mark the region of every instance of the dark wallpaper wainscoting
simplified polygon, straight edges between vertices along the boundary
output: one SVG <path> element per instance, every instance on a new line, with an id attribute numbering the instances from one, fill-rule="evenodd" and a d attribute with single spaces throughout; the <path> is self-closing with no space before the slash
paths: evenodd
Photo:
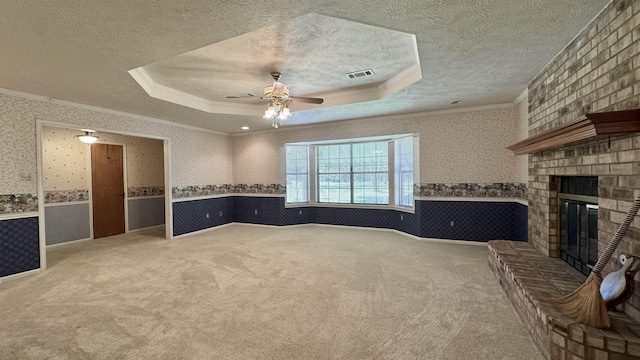
<path id="1" fill-rule="evenodd" d="M 517 203 L 507 202 L 476 202 L 454 201 L 419 201 L 421 210 L 421 229 L 422 237 L 479 241 L 485 241 L 497 239 L 510 240 L 515 240 L 516 225 L 515 216 Z"/>
<path id="2" fill-rule="evenodd" d="M 0 277 L 11 275 L 40 268 L 39 239 L 39 233 L 38 216 L 34 217 L 0 220 Z"/>
<path id="3" fill-rule="evenodd" d="M 322 206 L 285 208 L 285 199 L 281 197 L 230 196 L 211 199 L 174 202 L 174 235 L 180 235 L 233 222 L 281 226 L 301 224 L 323 224 L 392 229 L 398 230 L 418 237 L 475 241 L 487 241 L 497 239 L 527 241 L 527 206 L 511 201 L 499 202 L 477 201 L 435 201 L 417 200 L 414 214 L 390 209 L 369 209 L 322 207 Z M 224 209 L 225 216 L 219 218 L 217 212 Z M 213 217 L 206 219 L 206 213 L 210 213 Z"/>
<path id="4" fill-rule="evenodd" d="M 233 221 L 233 198 L 229 197 L 223 197 L 219 198 L 204 199 L 176 202 L 172 203 L 173 209 L 173 231 L 175 236 L 210 228 L 229 223 Z M 222 216 L 219 215 L 222 210 Z"/>

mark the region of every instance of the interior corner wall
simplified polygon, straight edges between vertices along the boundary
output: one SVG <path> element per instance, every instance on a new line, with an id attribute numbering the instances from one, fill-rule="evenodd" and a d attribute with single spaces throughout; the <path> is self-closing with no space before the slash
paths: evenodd
<path id="1" fill-rule="evenodd" d="M 295 129 L 282 128 L 274 131 L 233 137 L 233 174 L 234 184 L 255 184 L 284 183 L 284 175 L 281 171 L 284 161 L 284 153 L 281 148 L 286 143 L 411 133 L 419 134 L 420 182 L 447 183 L 486 182 L 526 182 L 522 174 L 516 174 L 516 157 L 505 147 L 514 142 L 514 130 L 517 112 L 512 108 L 497 108 L 495 109 L 435 115 L 427 113 L 421 114 L 402 115 L 332 123 L 327 125 Z"/>
<path id="2" fill-rule="evenodd" d="M 516 104 L 514 108 L 515 113 L 514 118 L 515 124 L 512 144 L 525 139 L 528 137 L 528 122 L 529 118 L 528 109 L 528 99 L 526 96 L 524 99 Z M 517 182 L 524 183 L 528 183 L 528 155 L 517 155 L 515 158 L 515 177 Z"/>

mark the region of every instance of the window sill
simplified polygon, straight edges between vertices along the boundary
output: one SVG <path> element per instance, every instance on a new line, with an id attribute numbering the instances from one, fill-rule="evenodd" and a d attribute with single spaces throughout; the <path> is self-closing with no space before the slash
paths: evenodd
<path id="1" fill-rule="evenodd" d="M 357 204 L 335 203 L 285 203 L 285 208 L 315 207 L 334 208 L 341 208 L 364 209 L 393 210 L 399 211 L 407 213 L 415 213 L 415 207 L 405 207 L 374 204 L 370 205 L 364 204 Z"/>

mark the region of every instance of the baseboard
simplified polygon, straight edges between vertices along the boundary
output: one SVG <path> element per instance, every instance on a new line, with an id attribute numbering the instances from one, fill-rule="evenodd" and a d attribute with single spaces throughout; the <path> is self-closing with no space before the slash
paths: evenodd
<path id="1" fill-rule="evenodd" d="M 159 225 L 158 225 L 147 227 L 130 230 L 127 231 L 127 234 L 132 233 L 143 231 L 151 230 L 155 229 L 164 228 L 165 226 L 165 224 L 161 224 Z"/>
<path id="2" fill-rule="evenodd" d="M 203 233 L 231 225 L 236 223 L 231 222 L 233 223 L 228 223 L 199 230 L 192 232 L 187 233 L 173 236 L 172 239 L 178 239 L 189 236 Z"/>
<path id="3" fill-rule="evenodd" d="M 428 238 L 424 238 L 393 229 L 390 231 L 395 231 L 395 232 L 409 237 L 415 240 L 421 241 L 432 242 L 451 244 L 463 245 L 482 246 L 487 247 L 488 243 L 483 241 L 464 240 L 448 239 Z"/>
<path id="4" fill-rule="evenodd" d="M 42 271 L 39 267 L 38 269 L 35 269 L 15 274 L 9 275 L 2 277 L 0 277 L 0 282 L 11 280 L 27 276 L 33 275 Z"/>
<path id="5" fill-rule="evenodd" d="M 85 239 L 80 239 L 63 242 L 54 244 L 46 245 L 46 249 L 52 249 L 64 246 L 65 245 L 67 245 L 79 243 L 87 241 L 93 240 L 93 238 L 83 238 Z"/>

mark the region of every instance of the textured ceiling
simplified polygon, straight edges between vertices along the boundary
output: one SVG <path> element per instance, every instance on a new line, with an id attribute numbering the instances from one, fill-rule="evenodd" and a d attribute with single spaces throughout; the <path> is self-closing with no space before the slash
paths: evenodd
<path id="1" fill-rule="evenodd" d="M 372 58 L 371 65 L 354 55 L 352 63 L 345 63 L 345 57 L 314 50 L 319 38 L 326 42 L 332 33 L 317 34 L 321 21 L 295 21 L 317 14 L 371 26 L 371 41 L 324 44 L 343 55 L 379 49 L 381 54 L 392 55 L 395 44 L 382 42 L 374 30 L 380 28 L 416 35 L 422 80 L 379 100 L 295 112 L 287 124 L 294 125 L 389 114 L 453 108 L 451 102 L 459 99 L 465 101 L 456 107 L 498 104 L 513 101 L 531 79 L 607 4 L 608 0 L 486 0 L 464 1 L 458 0 L 344 1 L 329 0 L 279 1 L 249 1 L 173 0 L 169 1 L 61 0 L 56 2 L 7 0 L 0 3 L 0 87 L 232 133 L 239 132 L 240 125 L 249 125 L 254 130 L 268 129 L 271 123 L 257 116 L 213 114 L 151 98 L 126 71 L 148 64 L 157 63 L 214 44 L 220 45 L 235 38 L 246 39 L 252 48 L 237 48 L 233 56 L 219 57 L 216 65 L 200 70 L 201 61 L 195 60 L 172 65 L 187 67 L 174 72 L 176 84 L 184 83 L 186 77 L 203 78 L 200 72 L 207 72 L 206 80 L 199 79 L 200 91 L 205 91 L 209 80 L 213 95 L 225 92 L 257 92 L 270 82 L 268 71 L 284 69 L 282 81 L 288 84 L 293 95 L 303 95 L 341 86 L 345 72 L 373 68 L 379 64 Z M 318 63 L 322 63 L 322 75 L 314 75 Z M 299 64 L 294 59 L 302 54 L 306 60 Z M 236 77 L 249 74 L 246 82 Z M 295 93 L 297 87 L 305 94 Z"/>
<path id="2" fill-rule="evenodd" d="M 277 71 L 282 73 L 281 79 L 296 95 L 301 96 L 382 82 L 401 72 L 417 62 L 414 37 L 410 34 L 316 14 L 307 14 L 276 25 L 270 26 L 145 66 L 145 70 L 156 82 L 193 95 L 216 101 L 228 101 L 225 96 L 252 93 L 261 96 L 264 87 L 273 83 L 270 72 Z M 344 74 L 365 69 L 374 69 L 375 76 L 350 79 Z"/>
<path id="3" fill-rule="evenodd" d="M 264 113 L 268 101 L 260 99 L 264 92 L 264 87 L 273 83 L 271 72 L 281 72 L 280 80 L 287 83 L 293 96 L 310 96 L 324 98 L 324 103 L 311 105 L 294 101 L 290 106 L 292 112 L 381 99 L 421 79 L 415 35 L 317 14 L 307 14 L 214 44 L 134 69 L 130 72 L 136 81 L 153 97 L 212 113 L 259 116 Z M 350 78 L 345 74 L 364 70 L 370 71 L 371 76 Z M 244 95 L 253 94 L 253 98 L 228 99 L 228 95 Z"/>

